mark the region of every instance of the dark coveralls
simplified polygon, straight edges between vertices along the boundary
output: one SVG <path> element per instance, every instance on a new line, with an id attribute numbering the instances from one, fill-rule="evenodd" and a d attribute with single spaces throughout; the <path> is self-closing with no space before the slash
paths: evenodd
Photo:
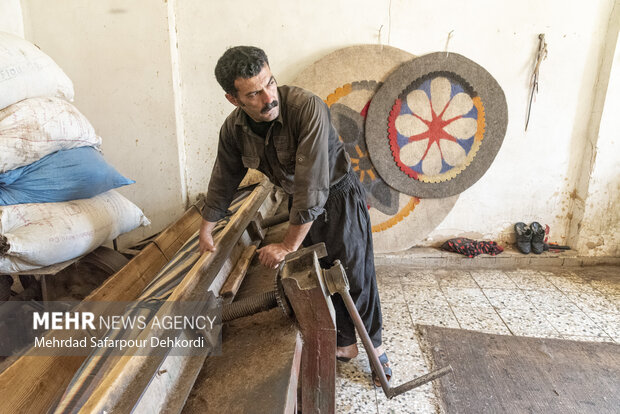
<path id="1" fill-rule="evenodd" d="M 224 217 L 236 189 L 250 167 L 266 174 L 269 180 L 289 194 L 290 223 L 296 225 L 314 221 L 303 243 L 307 246 L 321 242 L 325 243 L 328 254 L 322 261 L 322 266 L 329 267 L 338 258 L 347 272 L 351 295 L 375 347 L 381 345 L 382 318 L 375 272 L 370 219 L 367 208 L 365 191 L 355 174 L 350 169 L 350 160 L 331 122 L 329 108 L 319 97 L 300 88 L 282 85 L 278 88 L 279 116 L 269 123 L 256 123 L 238 107 L 226 119 L 220 131 L 217 157 L 210 180 L 205 206 L 201 213 L 206 221 L 216 221 Z M 337 343 L 341 347 L 356 343 L 354 327 L 340 296 L 336 295 L 332 298 L 336 313 Z"/>

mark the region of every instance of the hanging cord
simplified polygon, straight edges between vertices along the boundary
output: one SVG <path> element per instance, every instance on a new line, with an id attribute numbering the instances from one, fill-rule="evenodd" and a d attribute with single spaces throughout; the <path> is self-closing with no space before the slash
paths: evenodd
<path id="1" fill-rule="evenodd" d="M 450 38 L 451 40 L 454 30 L 451 30 L 448 34 L 445 45 L 446 59 L 449 55 L 448 49 Z"/>
<path id="2" fill-rule="evenodd" d="M 545 35 L 546 34 L 542 33 L 538 35 L 539 41 L 538 49 L 536 55 L 534 68 L 532 74 L 530 81 L 530 91 L 526 115 L 525 131 L 527 131 L 528 125 L 529 123 L 532 105 L 535 96 L 538 92 L 539 76 L 539 71 L 541 62 L 547 57 L 547 45 L 545 41 Z"/>
<path id="3" fill-rule="evenodd" d="M 391 29 L 391 6 L 392 2 L 393 1 L 389 0 L 388 9 L 388 28 L 387 41 L 387 45 L 390 45 Z M 378 32 L 378 42 L 381 47 L 381 51 L 383 47 L 382 38 L 382 30 L 384 25 L 383 24 L 379 27 Z"/>

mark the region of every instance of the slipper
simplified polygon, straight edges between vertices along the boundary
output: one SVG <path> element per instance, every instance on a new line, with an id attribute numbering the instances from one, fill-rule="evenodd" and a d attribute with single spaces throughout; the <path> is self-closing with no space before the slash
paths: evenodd
<path id="1" fill-rule="evenodd" d="M 385 352 L 383 354 L 378 357 L 383 369 L 389 384 L 390 381 L 392 376 L 392 370 L 390 366 L 389 365 L 389 361 L 387 356 Z M 374 369 L 372 372 L 372 379 L 374 384 L 376 388 L 381 388 L 381 383 L 378 376 L 376 375 Z"/>

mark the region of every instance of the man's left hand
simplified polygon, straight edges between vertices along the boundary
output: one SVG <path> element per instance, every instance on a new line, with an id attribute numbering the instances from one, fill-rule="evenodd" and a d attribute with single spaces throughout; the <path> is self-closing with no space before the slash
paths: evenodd
<path id="1" fill-rule="evenodd" d="M 274 243 L 266 246 L 262 248 L 257 250 L 258 256 L 260 263 L 269 268 L 277 268 L 278 266 L 284 259 L 287 254 L 293 252 L 290 250 L 282 243 Z"/>

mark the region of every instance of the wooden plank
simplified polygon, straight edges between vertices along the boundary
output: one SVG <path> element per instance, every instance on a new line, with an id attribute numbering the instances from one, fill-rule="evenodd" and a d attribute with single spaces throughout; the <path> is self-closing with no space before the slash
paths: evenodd
<path id="1" fill-rule="evenodd" d="M 215 280 L 221 268 L 250 221 L 255 215 L 273 187 L 269 183 L 258 185 L 232 217 L 227 225 L 215 238 L 217 248 L 215 252 L 205 252 L 167 299 L 171 302 L 197 300 L 203 296 Z M 84 405 L 80 411 L 86 413 L 107 411 L 112 412 L 128 412 L 132 410 L 163 360 L 163 357 L 123 356 L 116 363 Z M 149 339 L 153 333 L 145 331 L 139 335 L 138 340 Z"/>
<path id="2" fill-rule="evenodd" d="M 162 231 L 153 241 L 156 244 L 162 249 L 162 253 L 170 259 L 178 250 L 180 246 L 176 247 L 180 241 L 182 245 L 191 235 L 186 233 L 192 229 L 193 229 L 192 233 L 199 229 L 199 227 L 195 225 L 201 221 L 200 210 L 203 203 L 201 200 L 200 202 L 193 205 L 171 226 Z"/>
<path id="3" fill-rule="evenodd" d="M 0 400 L 0 412 L 46 412 L 68 385 L 71 379 L 86 357 L 82 356 L 30 356 L 26 354 L 18 359 L 0 374 L 0 387 L 3 391 L 3 396 Z M 122 269 L 113 275 L 87 297 L 84 301 L 129 301 L 135 299 L 162 267 L 166 264 L 167 260 L 158 247 L 150 243 Z M 178 220 L 157 237 L 158 244 L 166 248 L 177 240 L 181 234 L 187 234 L 188 230 L 185 226 L 195 226 L 197 220 L 200 216 L 196 207 L 192 207 Z M 192 234 L 198 229 L 192 228 Z"/>
<path id="4" fill-rule="evenodd" d="M 246 248 L 241 255 L 235 266 L 228 276 L 225 283 L 220 291 L 220 295 L 226 300 L 234 298 L 246 274 L 252 260 L 257 249 L 257 244 L 252 244 Z"/>

